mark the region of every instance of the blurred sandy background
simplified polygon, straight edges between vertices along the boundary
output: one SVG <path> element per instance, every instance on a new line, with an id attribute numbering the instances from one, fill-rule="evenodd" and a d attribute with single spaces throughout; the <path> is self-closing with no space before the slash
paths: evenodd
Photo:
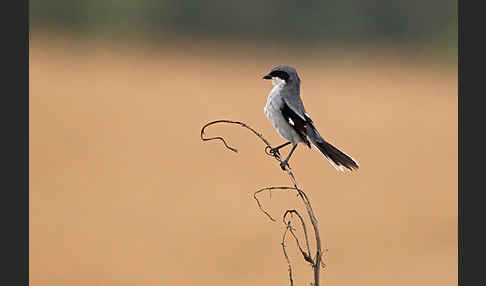
<path id="1" fill-rule="evenodd" d="M 289 184 L 288 178 L 275 161 L 264 155 L 262 143 L 247 130 L 232 126 L 216 126 L 207 130 L 207 136 L 224 136 L 240 153 L 228 152 L 219 141 L 202 142 L 199 137 L 200 127 L 211 120 L 224 119 L 245 121 L 260 132 L 274 145 L 283 143 L 262 112 L 271 83 L 260 78 L 274 65 L 284 64 L 296 66 L 302 80 L 301 93 L 308 112 L 324 137 L 360 162 L 360 171 L 350 174 L 339 174 L 317 150 L 299 146 L 290 162 L 298 181 L 310 198 L 319 223 L 323 243 L 329 250 L 325 258 L 328 268 L 322 275 L 322 285 L 457 285 L 457 68 L 453 60 L 444 62 L 436 53 L 427 53 L 420 49 L 387 45 L 365 45 L 353 50 L 311 48 L 290 48 L 256 41 L 249 45 L 190 37 L 159 43 L 88 37 L 37 29 L 31 32 L 30 60 L 30 285 L 288 285 L 287 266 L 279 246 L 284 225 L 271 222 L 261 213 L 252 197 L 254 191 L 265 186 Z M 278 219 L 286 208 L 303 209 L 294 193 L 273 193 L 272 198 L 264 197 L 263 203 Z M 293 264 L 295 285 L 309 285 L 312 268 L 304 263 L 293 242 L 286 243 Z"/>

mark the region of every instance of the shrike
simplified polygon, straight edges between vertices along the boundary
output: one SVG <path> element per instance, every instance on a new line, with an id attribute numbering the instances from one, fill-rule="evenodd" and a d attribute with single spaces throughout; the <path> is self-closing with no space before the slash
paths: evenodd
<path id="1" fill-rule="evenodd" d="M 264 109 L 266 115 L 281 137 L 289 141 L 271 150 L 272 153 L 279 153 L 279 149 L 292 143 L 292 148 L 285 160 L 281 162 L 280 166 L 284 170 L 291 156 L 300 142 L 304 143 L 311 149 L 311 142 L 327 159 L 337 170 L 344 171 L 344 167 L 352 171 L 359 168 L 358 162 L 348 155 L 342 152 L 323 139 L 315 127 L 310 117 L 306 112 L 300 96 L 300 79 L 295 68 L 285 65 L 281 65 L 273 68 L 263 79 L 272 79 L 273 88 L 268 95 L 267 103 Z"/>

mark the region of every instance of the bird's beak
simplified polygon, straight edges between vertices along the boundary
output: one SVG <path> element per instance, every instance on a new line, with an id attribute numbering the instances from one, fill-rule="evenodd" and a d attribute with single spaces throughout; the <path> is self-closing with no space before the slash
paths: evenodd
<path id="1" fill-rule="evenodd" d="M 263 76 L 263 79 L 272 79 L 272 76 L 270 74 L 266 74 L 268 75 Z"/>

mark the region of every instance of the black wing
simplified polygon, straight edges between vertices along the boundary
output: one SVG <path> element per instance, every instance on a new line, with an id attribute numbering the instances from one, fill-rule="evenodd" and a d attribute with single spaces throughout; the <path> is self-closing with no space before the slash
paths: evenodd
<path id="1" fill-rule="evenodd" d="M 287 104 L 284 99 L 281 109 L 280 109 L 282 114 L 285 119 L 290 125 L 300 136 L 305 143 L 310 149 L 310 144 L 309 140 L 307 138 L 307 125 L 312 125 L 312 121 L 308 116 L 304 115 L 306 119 L 304 119 L 292 110 Z"/>

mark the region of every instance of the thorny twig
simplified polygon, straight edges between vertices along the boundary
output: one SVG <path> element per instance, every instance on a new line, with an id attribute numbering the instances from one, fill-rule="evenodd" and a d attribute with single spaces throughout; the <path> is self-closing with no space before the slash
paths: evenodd
<path id="1" fill-rule="evenodd" d="M 314 286 L 319 286 L 320 276 L 320 265 L 325 269 L 325 265 L 322 261 L 322 253 L 321 241 L 319 232 L 318 223 L 307 195 L 298 187 L 295 177 L 287 163 L 285 171 L 286 171 L 294 187 L 266 187 L 255 192 L 253 196 L 262 212 L 271 220 L 275 222 L 275 220 L 263 207 L 256 195 L 265 191 L 269 191 L 271 195 L 271 190 L 295 190 L 305 206 L 314 231 L 316 244 L 316 251 L 314 259 L 312 258 L 309 243 L 307 229 L 304 221 L 300 214 L 295 210 L 287 210 L 283 216 L 283 222 L 286 226 L 286 229 L 283 235 L 282 244 L 283 252 L 288 265 L 290 285 L 293 286 L 292 267 L 285 248 L 285 240 L 288 232 L 290 232 L 296 242 L 298 248 L 303 256 L 304 260 L 312 264 L 314 275 L 314 283 L 310 283 Z M 282 161 L 278 152 L 271 152 L 272 148 L 269 142 L 258 132 L 243 122 L 226 120 L 216 120 L 208 123 L 201 128 L 201 138 L 203 141 L 218 140 L 222 141 L 226 148 L 234 152 L 238 150 L 228 145 L 223 137 L 218 137 L 204 138 L 204 131 L 208 126 L 219 123 L 226 123 L 238 125 L 251 131 L 265 143 L 265 153 L 280 162 Z M 302 248 L 298 239 L 291 225 L 291 219 L 285 220 L 290 213 L 291 217 L 294 213 L 298 217 L 301 223 L 304 234 L 306 245 L 306 251 Z"/>

